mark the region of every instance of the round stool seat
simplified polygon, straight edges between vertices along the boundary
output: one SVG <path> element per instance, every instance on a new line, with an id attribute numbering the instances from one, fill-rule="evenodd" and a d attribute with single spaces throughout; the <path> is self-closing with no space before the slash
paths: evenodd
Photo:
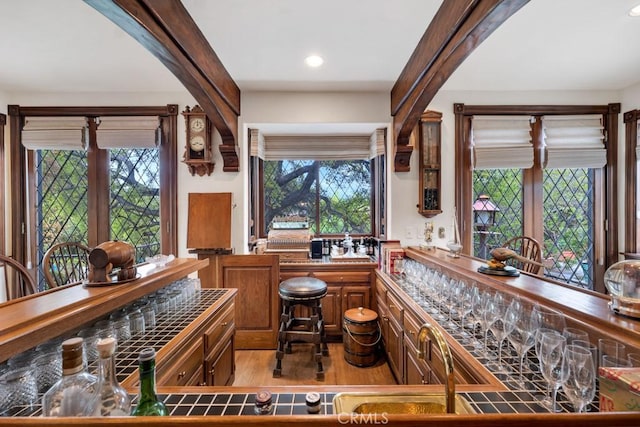
<path id="1" fill-rule="evenodd" d="M 326 295 L 327 290 L 327 286 L 325 282 L 316 278 L 310 277 L 297 277 L 285 280 L 279 284 L 279 294 L 281 298 L 288 300 L 301 300 L 318 299 Z"/>

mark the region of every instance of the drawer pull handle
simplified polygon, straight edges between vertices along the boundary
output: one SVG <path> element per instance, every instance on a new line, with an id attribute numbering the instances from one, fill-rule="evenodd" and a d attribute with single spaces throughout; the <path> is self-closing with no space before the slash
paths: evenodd
<path id="1" fill-rule="evenodd" d="M 178 373 L 178 379 L 181 379 L 185 377 L 186 376 L 186 372 L 185 371 L 181 371 L 183 372 Z"/>
<path id="2" fill-rule="evenodd" d="M 389 307 L 391 308 L 395 308 L 397 307 L 393 304 L 389 304 Z"/>
<path id="3" fill-rule="evenodd" d="M 228 322 L 224 322 L 220 325 L 223 327 L 224 327 L 228 326 Z"/>
<path id="4" fill-rule="evenodd" d="M 215 368 L 211 368 L 209 371 L 209 375 L 213 376 L 214 374 L 215 376 Z"/>
<path id="5" fill-rule="evenodd" d="M 415 336 L 415 331 L 411 330 L 409 330 L 409 334 L 413 336 Z"/>
<path id="6" fill-rule="evenodd" d="M 387 316 L 383 316 L 383 320 L 387 322 L 389 321 L 389 318 Z"/>

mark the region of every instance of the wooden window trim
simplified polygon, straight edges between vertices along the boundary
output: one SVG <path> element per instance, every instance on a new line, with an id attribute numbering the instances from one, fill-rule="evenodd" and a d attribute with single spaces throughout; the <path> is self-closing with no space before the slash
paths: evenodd
<path id="1" fill-rule="evenodd" d="M 6 115 L 1 113 L 0 114 L 0 165 L 2 172 L 0 175 L 0 187 L 3 195 L 0 199 L 0 243 L 1 241 L 0 253 L 5 255 L 6 246 L 5 223 L 6 219 L 5 200 L 7 194 L 5 190 L 5 178 L 6 174 L 5 163 L 5 152 L 4 133 L 6 122 Z"/>
<path id="2" fill-rule="evenodd" d="M 471 248 L 473 216 L 471 207 L 472 203 L 472 176 L 473 172 L 468 147 L 470 132 L 471 117 L 475 115 L 524 115 L 541 116 L 546 114 L 567 115 L 603 114 L 606 132 L 607 164 L 601 178 L 606 190 L 606 198 L 603 202 L 602 223 L 606 224 L 603 234 L 604 255 L 596 255 L 596 260 L 603 259 L 603 266 L 596 262 L 596 270 L 595 277 L 602 277 L 605 269 L 618 260 L 617 177 L 618 118 L 620 111 L 620 103 L 604 105 L 467 105 L 457 102 L 454 106 L 455 122 L 455 201 L 463 244 L 467 251 Z M 542 217 L 531 209 L 524 211 L 525 234 L 542 237 Z M 531 200 L 542 200 L 542 185 L 524 185 L 524 202 L 531 206 Z M 522 178 L 535 183 L 541 183 L 541 171 L 536 167 Z M 533 141 L 536 148 L 543 142 L 539 131 L 534 130 Z M 594 289 L 599 292 L 605 292 L 603 280 L 595 280 Z M 539 164 L 537 156 L 535 161 Z"/>
<path id="3" fill-rule="evenodd" d="M 172 103 L 165 106 L 157 107 L 24 107 L 17 105 L 8 105 L 10 121 L 10 141 L 12 212 L 11 228 L 12 232 L 11 244 L 13 256 L 22 264 L 28 259 L 27 254 L 26 234 L 24 232 L 24 217 L 28 213 L 25 186 L 27 172 L 27 150 L 21 145 L 21 133 L 25 116 L 85 116 L 91 119 L 101 116 L 160 116 L 164 143 L 160 155 L 161 171 L 160 182 L 161 212 L 161 247 L 163 253 L 177 253 L 177 124 L 178 106 Z M 89 209 L 89 246 L 94 246 L 108 239 L 109 226 L 108 205 L 108 181 L 98 176 L 108 176 L 109 160 L 107 150 L 93 150 L 88 150 L 89 160 L 96 168 L 90 168 L 89 183 L 90 200 Z M 95 141 L 96 120 L 90 120 L 89 131 Z M 91 197 L 96 191 L 100 194 L 106 194 L 100 199 Z M 33 246 L 31 257 L 35 260 L 35 247 Z"/>
<path id="4" fill-rule="evenodd" d="M 638 135 L 638 122 L 640 119 L 640 110 L 635 109 L 624 113 L 623 119 L 625 126 L 625 229 L 625 252 L 637 253 L 639 251 L 638 244 L 638 224 L 636 212 L 639 208 L 636 196 L 638 189 L 638 183 L 636 147 Z"/>

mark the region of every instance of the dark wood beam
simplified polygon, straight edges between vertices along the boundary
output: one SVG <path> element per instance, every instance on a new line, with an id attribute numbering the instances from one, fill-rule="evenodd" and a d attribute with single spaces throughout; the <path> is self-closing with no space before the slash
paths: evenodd
<path id="1" fill-rule="evenodd" d="M 499 26 L 530 0 L 445 0 L 428 27 L 391 91 L 391 110 L 394 117 L 395 151 L 394 169 L 398 172 L 408 172 L 412 148 L 409 144 L 410 137 L 422 114 L 437 92 L 465 59 Z"/>
<path id="2" fill-rule="evenodd" d="M 223 158 L 223 170 L 227 172 L 236 172 L 240 169 L 236 148 L 238 132 L 238 117 L 240 113 L 240 90 L 182 3 L 175 0 L 84 0 L 90 5 L 128 33 L 162 62 L 181 82 L 207 114 L 222 138 L 222 143 L 219 148 Z"/>

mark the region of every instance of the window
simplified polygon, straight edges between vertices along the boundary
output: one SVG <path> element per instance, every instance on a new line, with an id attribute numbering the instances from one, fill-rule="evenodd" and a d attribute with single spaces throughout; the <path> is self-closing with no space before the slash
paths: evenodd
<path id="1" fill-rule="evenodd" d="M 383 231 L 384 207 L 378 196 L 385 187 L 379 183 L 384 176 L 382 169 L 384 159 L 385 131 L 380 129 L 371 135 L 352 136 L 300 136 L 296 137 L 262 136 L 257 129 L 251 129 L 251 151 L 251 206 L 255 227 L 250 227 L 251 236 L 266 237 L 273 219 L 277 217 L 293 215 L 309 218 L 310 231 L 317 236 L 341 235 L 347 232 L 357 235 L 378 235 Z"/>
<path id="2" fill-rule="evenodd" d="M 464 244 L 474 256 L 487 256 L 490 249 L 501 245 L 511 237 L 526 235 L 540 241 L 543 250 L 544 276 L 569 285 L 605 292 L 602 275 L 609 264 L 617 259 L 615 221 L 606 221 L 615 217 L 615 183 L 618 104 L 599 107 L 559 106 L 467 106 L 456 103 L 456 163 L 460 178 L 456 193 Z M 512 143 L 496 142 L 488 148 L 497 150 L 497 155 L 488 150 L 486 144 L 474 147 L 473 120 L 490 116 L 499 116 L 508 121 L 516 115 L 530 115 L 527 139 Z M 487 230 L 482 230 L 473 225 L 472 203 L 481 195 L 486 195 L 499 209 L 495 217 L 495 224 Z M 574 124 L 576 120 L 596 136 L 592 141 L 583 135 L 575 139 L 569 137 L 575 129 L 566 129 L 568 123 Z M 553 128 L 559 120 L 567 120 L 559 124 L 561 139 L 552 140 Z M 509 155 L 498 155 L 505 146 L 509 149 Z M 584 124 L 594 117 L 599 125 Z M 474 158 L 474 152 L 483 149 L 482 153 Z M 504 126 L 497 134 L 504 135 Z"/>
<path id="3" fill-rule="evenodd" d="M 25 155 L 27 165 L 12 171 L 12 177 L 24 176 L 12 190 L 28 195 L 25 204 L 14 205 L 14 218 L 25 218 L 14 223 L 14 230 L 24 227 L 25 233 L 19 233 L 20 239 L 14 239 L 14 252 L 23 253 L 24 259 L 38 269 L 38 282 L 41 290 L 46 286 L 40 267 L 43 255 L 53 244 L 66 241 L 80 241 L 92 247 L 106 240 L 124 240 L 135 246 L 137 261 L 143 261 L 146 256 L 161 253 L 175 253 L 176 246 L 175 225 L 176 164 L 175 151 L 177 105 L 163 108 L 79 108 L 71 118 L 65 117 L 65 109 L 12 107 L 12 129 L 22 129 L 11 134 L 18 148 L 11 151 L 15 159 Z M 112 123 L 122 116 L 130 125 L 124 129 Z M 29 123 L 38 121 L 49 123 L 33 126 Z M 64 132 L 57 129 L 67 126 Z M 31 211 L 25 206 L 35 206 Z"/>

